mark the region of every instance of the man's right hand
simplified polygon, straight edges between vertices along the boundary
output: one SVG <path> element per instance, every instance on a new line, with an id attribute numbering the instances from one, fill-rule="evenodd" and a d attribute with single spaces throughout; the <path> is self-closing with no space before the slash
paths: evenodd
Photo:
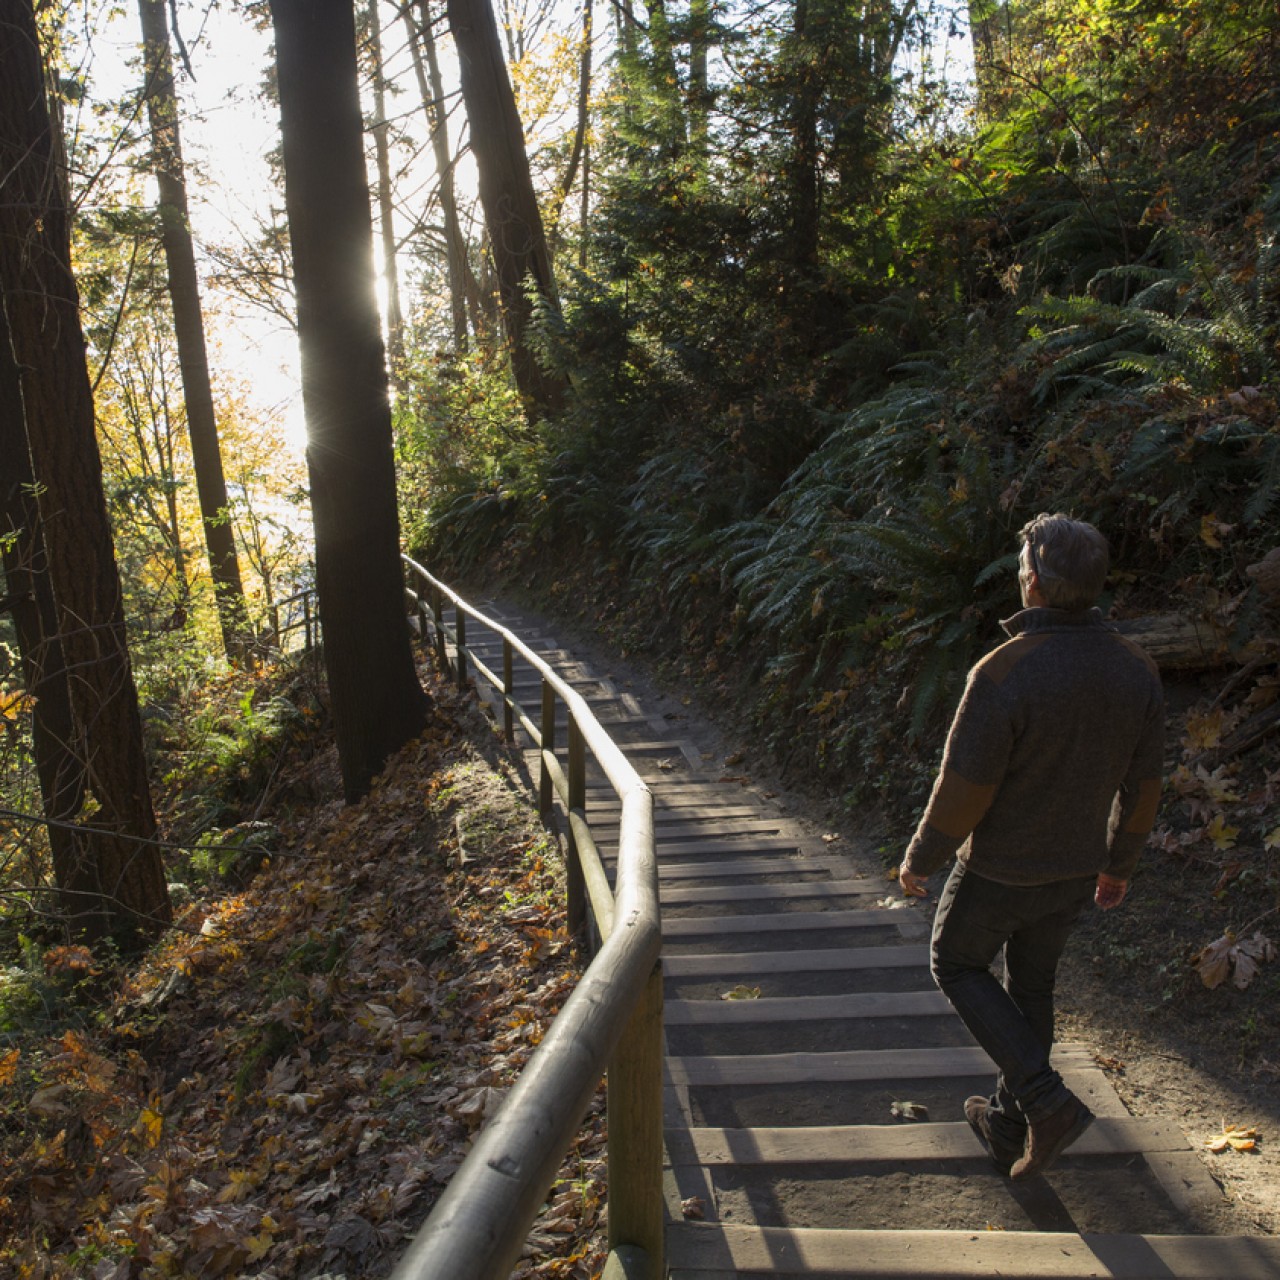
<path id="1" fill-rule="evenodd" d="M 1101 910 L 1109 910 L 1121 904 L 1127 892 L 1127 881 L 1119 879 L 1100 873 L 1097 878 L 1095 893 L 1095 903 Z"/>
<path id="2" fill-rule="evenodd" d="M 906 868 L 905 861 L 899 869 L 898 880 L 901 889 L 905 897 L 928 897 L 928 892 L 926 885 L 927 877 L 918 876 Z"/>

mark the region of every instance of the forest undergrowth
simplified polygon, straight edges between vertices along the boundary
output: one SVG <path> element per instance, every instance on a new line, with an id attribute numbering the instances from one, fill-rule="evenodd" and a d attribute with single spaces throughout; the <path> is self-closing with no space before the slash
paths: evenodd
<path id="1" fill-rule="evenodd" d="M 430 686 L 435 705 L 427 730 L 389 762 L 366 800 L 346 807 L 325 717 L 316 713 L 253 780 L 254 752 L 228 750 L 222 768 L 245 787 L 237 812 L 225 796 L 222 834 L 193 850 L 174 928 L 137 968 L 114 964 L 82 947 L 27 945 L 27 973 L 9 972 L 0 996 L 0 1273 L 30 1280 L 132 1280 L 144 1276 L 385 1275 L 517 1075 L 577 979 L 578 959 L 565 934 L 561 863 L 509 754 L 474 707 L 437 682 Z M 603 1194 L 603 1098 L 599 1098 L 569 1153 L 515 1274 L 526 1277 L 586 1277 L 598 1271 Z M 277 682 L 278 696 L 296 709 L 317 706 L 298 694 L 315 684 L 305 665 Z M 165 796 L 178 811 L 200 794 L 202 778 L 171 778 Z"/>

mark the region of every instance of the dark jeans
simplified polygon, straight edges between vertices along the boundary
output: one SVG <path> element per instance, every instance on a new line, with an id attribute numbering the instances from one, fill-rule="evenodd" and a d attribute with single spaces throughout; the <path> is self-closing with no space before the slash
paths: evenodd
<path id="1" fill-rule="evenodd" d="M 931 966 L 934 979 L 977 1041 L 1000 1070 L 988 1113 L 992 1133 L 1001 1143 L 1020 1148 L 1028 1121 L 1038 1122 L 1056 1111 L 1071 1095 L 1049 1061 L 1054 1029 L 1054 994 L 1057 965 L 1075 921 L 1094 892 L 1096 877 L 1090 876 L 1035 886 L 1011 886 L 984 879 L 957 862 L 942 892 L 932 933 Z M 1003 985 L 992 975 L 991 964 L 1003 949 L 1005 972 Z"/>

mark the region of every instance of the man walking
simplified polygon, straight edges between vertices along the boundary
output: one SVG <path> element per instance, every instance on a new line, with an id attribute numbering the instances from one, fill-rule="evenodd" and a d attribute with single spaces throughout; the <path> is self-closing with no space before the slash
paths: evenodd
<path id="1" fill-rule="evenodd" d="M 930 801 L 899 870 L 900 885 L 907 896 L 926 896 L 924 880 L 958 854 L 939 901 L 932 936 L 931 963 L 933 978 L 1000 1071 L 993 1096 L 968 1098 L 965 1116 L 999 1167 L 1017 1180 L 1042 1172 L 1084 1132 L 1094 1117 L 1051 1066 L 1056 969 L 1071 929 L 1091 896 L 1102 910 L 1118 906 L 1155 819 L 1161 786 L 1164 710 L 1161 682 L 1151 658 L 1108 626 L 1095 606 L 1110 564 L 1106 540 L 1092 525 L 1061 515 L 1039 515 L 1023 529 L 1019 576 L 1023 610 L 1002 624 L 1010 639 L 973 666 L 950 732 Z M 989 967 L 1001 951 L 1004 962 L 1003 985 Z"/>

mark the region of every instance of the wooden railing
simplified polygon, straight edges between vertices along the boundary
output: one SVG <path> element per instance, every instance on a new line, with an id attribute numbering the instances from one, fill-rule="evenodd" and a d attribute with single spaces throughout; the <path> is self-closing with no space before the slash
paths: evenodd
<path id="1" fill-rule="evenodd" d="M 568 816 L 567 888 L 569 929 L 583 934 L 589 905 L 602 944 L 496 1116 L 490 1121 L 393 1273 L 392 1280 L 498 1280 L 509 1275 L 602 1076 L 608 1075 L 608 1223 L 610 1252 L 605 1280 L 658 1280 L 663 1275 L 661 934 L 651 795 L 648 788 L 596 720 L 585 701 L 515 635 L 479 613 L 417 563 L 405 557 L 408 599 L 440 665 L 464 688 L 473 669 L 502 696 L 503 733 L 511 740 L 518 721 L 539 751 L 539 807 L 548 818 L 558 795 Z M 586 815 L 586 752 L 591 751 L 622 803 L 614 891 L 610 887 Z M 502 673 L 492 672 L 466 643 L 467 619 L 482 623 L 502 638 Z M 541 677 L 541 698 L 536 721 L 514 696 L 513 664 L 519 653 Z M 568 708 L 565 764 L 555 756 L 557 702 Z M 454 623 L 446 624 L 446 605 L 453 605 Z"/>
<path id="2" fill-rule="evenodd" d="M 287 648 L 284 637 L 290 633 L 299 630 L 303 632 L 302 652 L 307 653 L 318 643 L 320 626 L 318 610 L 316 606 L 316 588 L 307 587 L 271 605 L 271 647 L 283 653 Z M 290 606 L 300 605 L 296 614 Z M 282 611 L 286 621 L 281 622 Z"/>

